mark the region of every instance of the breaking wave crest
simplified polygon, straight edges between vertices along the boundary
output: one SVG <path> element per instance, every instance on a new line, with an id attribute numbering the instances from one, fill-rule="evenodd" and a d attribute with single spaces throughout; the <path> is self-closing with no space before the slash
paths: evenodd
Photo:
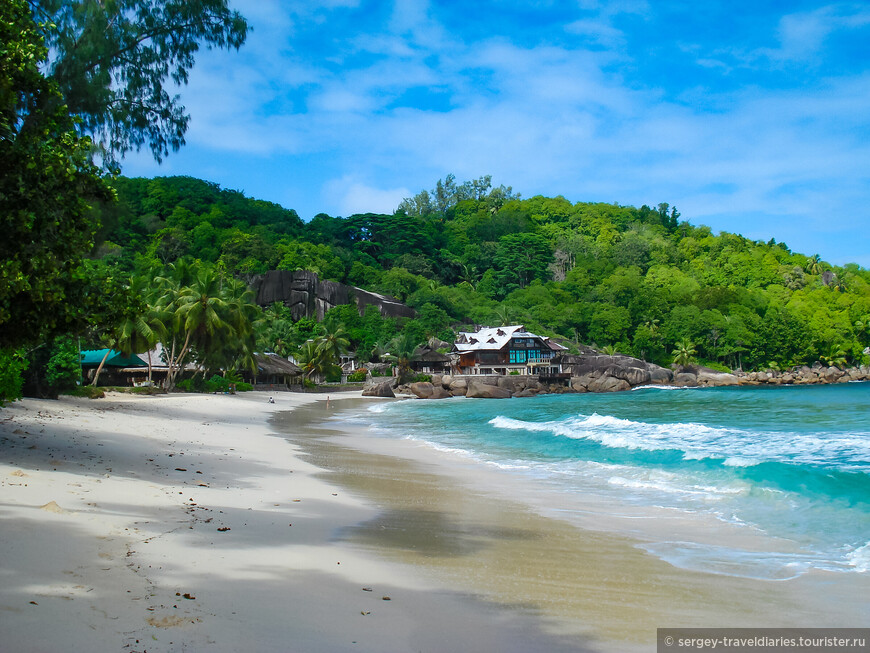
<path id="1" fill-rule="evenodd" d="M 855 471 L 870 470 L 870 438 L 865 434 L 801 434 L 792 432 L 752 431 L 738 428 L 716 427 L 695 423 L 649 423 L 593 413 L 587 416 L 581 415 L 555 421 L 531 422 L 498 415 L 488 423 L 498 429 L 544 433 L 550 433 L 554 436 L 593 442 L 608 448 L 654 452 L 667 451 L 680 452 L 684 460 L 716 460 L 729 467 L 750 467 L 766 462 L 801 464 Z"/>

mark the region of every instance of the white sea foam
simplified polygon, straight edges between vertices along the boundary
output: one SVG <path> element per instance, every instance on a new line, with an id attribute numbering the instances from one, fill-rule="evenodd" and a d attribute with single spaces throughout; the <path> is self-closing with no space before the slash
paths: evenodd
<path id="1" fill-rule="evenodd" d="M 671 541 L 638 545 L 643 549 L 681 568 L 702 570 L 709 573 L 755 579 L 774 580 L 788 580 L 799 577 L 811 568 L 827 569 L 833 571 L 843 570 L 841 565 L 821 554 L 748 551 L 734 548 L 680 541 Z"/>
<path id="2" fill-rule="evenodd" d="M 725 459 L 723 463 L 725 466 L 734 467 L 749 467 L 757 465 L 761 462 L 760 460 L 746 457 L 732 456 Z"/>
<path id="3" fill-rule="evenodd" d="M 850 566 L 857 572 L 864 573 L 870 571 L 870 542 L 869 542 L 863 546 L 848 553 L 846 557 Z"/>
<path id="4" fill-rule="evenodd" d="M 865 471 L 870 469 L 870 433 L 842 434 L 804 434 L 774 431 L 752 431 L 738 428 L 716 427 L 695 423 L 647 423 L 594 413 L 555 421 L 533 422 L 498 416 L 488 421 L 494 428 L 552 434 L 559 437 L 596 442 L 606 447 L 648 451 L 681 451 L 685 460 L 720 460 L 728 467 L 748 467 L 771 461 Z"/>
<path id="5" fill-rule="evenodd" d="M 700 387 L 678 386 L 656 385 L 640 385 L 632 388 L 631 391 L 643 391 L 647 390 L 666 391 L 677 391 L 700 390 L 705 389 Z"/>

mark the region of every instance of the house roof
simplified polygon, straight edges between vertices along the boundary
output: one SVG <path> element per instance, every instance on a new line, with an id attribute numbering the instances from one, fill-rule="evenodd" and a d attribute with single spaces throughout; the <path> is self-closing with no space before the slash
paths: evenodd
<path id="1" fill-rule="evenodd" d="M 454 350 L 460 353 L 488 350 L 501 350 L 513 337 L 535 338 L 540 340 L 551 349 L 559 350 L 564 349 L 561 345 L 550 343 L 549 339 L 526 331 L 524 325 L 512 325 L 514 326 L 490 327 L 483 328 L 476 332 L 460 332 L 454 344 Z"/>
<path id="2" fill-rule="evenodd" d="M 301 374 L 302 370 L 298 366 L 286 359 L 272 353 L 266 353 L 264 354 L 254 354 L 254 356 L 259 372 L 267 374 L 296 376 Z"/>
<path id="3" fill-rule="evenodd" d="M 137 354 L 141 360 L 144 361 L 147 367 L 147 361 L 150 359 L 152 370 L 164 372 L 168 371 L 168 365 L 166 361 L 169 356 L 162 343 L 158 342 L 152 350 Z M 183 367 L 184 371 L 192 371 L 197 369 L 196 363 L 192 362 L 189 357 L 186 357 L 186 361 Z"/>
<path id="4" fill-rule="evenodd" d="M 416 349 L 411 359 L 412 362 L 450 362 L 450 357 L 424 345 Z"/>
<path id="5" fill-rule="evenodd" d="M 108 351 L 108 356 L 105 361 L 104 366 L 125 368 L 126 367 L 147 367 L 147 363 L 136 355 L 126 356 L 122 355 L 119 351 L 107 349 L 100 349 L 98 350 L 85 350 L 81 351 L 81 362 L 82 366 L 99 366 Z"/>

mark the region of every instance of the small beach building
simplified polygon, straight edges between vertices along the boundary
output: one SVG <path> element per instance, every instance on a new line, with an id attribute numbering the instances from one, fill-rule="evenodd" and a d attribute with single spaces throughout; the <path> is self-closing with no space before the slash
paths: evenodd
<path id="1" fill-rule="evenodd" d="M 411 369 L 418 373 L 427 374 L 442 374 L 450 372 L 451 359 L 450 357 L 437 351 L 428 345 L 422 345 L 415 350 L 410 360 L 409 365 Z"/>
<path id="2" fill-rule="evenodd" d="M 255 388 L 260 390 L 287 389 L 292 385 L 302 383 L 302 377 L 303 373 L 300 367 L 289 360 L 273 353 L 256 353 L 254 357 L 257 368 L 256 374 L 251 375 L 251 381 Z M 246 371 L 243 376 L 251 374 Z"/>
<path id="3" fill-rule="evenodd" d="M 124 356 L 120 351 L 107 349 L 81 351 L 81 366 L 84 379 L 88 381 L 92 380 L 101 363 L 103 363 L 103 368 L 100 375 L 100 384 L 105 385 L 133 385 L 133 370 L 138 371 L 144 368 L 147 370 L 147 363 L 135 355 Z"/>
<path id="4" fill-rule="evenodd" d="M 484 327 L 475 332 L 460 332 L 453 346 L 453 350 L 456 360 L 454 371 L 459 374 L 474 375 L 507 375 L 513 372 L 523 375 L 549 376 L 558 374 L 560 370 L 552 361 L 553 357 L 567 350 L 567 348 L 544 337 L 528 332 L 523 325 L 496 327 Z"/>

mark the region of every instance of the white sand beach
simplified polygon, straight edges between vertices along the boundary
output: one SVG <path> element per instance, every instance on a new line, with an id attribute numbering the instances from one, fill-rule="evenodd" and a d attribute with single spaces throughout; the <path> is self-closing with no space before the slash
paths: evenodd
<path id="1" fill-rule="evenodd" d="M 581 638 L 545 635 L 533 613 L 508 609 L 430 583 L 416 568 L 335 537 L 339 530 L 376 517 L 376 507 L 327 482 L 328 474 L 301 459 L 292 443 L 270 431 L 269 415 L 326 399 L 323 395 L 276 393 L 274 405 L 263 392 L 232 396 L 182 395 L 147 397 L 113 394 L 99 400 L 64 398 L 58 401 L 27 399 L 0 409 L 0 646 L 1 652 L 108 651 L 504 651 L 592 649 Z"/>

